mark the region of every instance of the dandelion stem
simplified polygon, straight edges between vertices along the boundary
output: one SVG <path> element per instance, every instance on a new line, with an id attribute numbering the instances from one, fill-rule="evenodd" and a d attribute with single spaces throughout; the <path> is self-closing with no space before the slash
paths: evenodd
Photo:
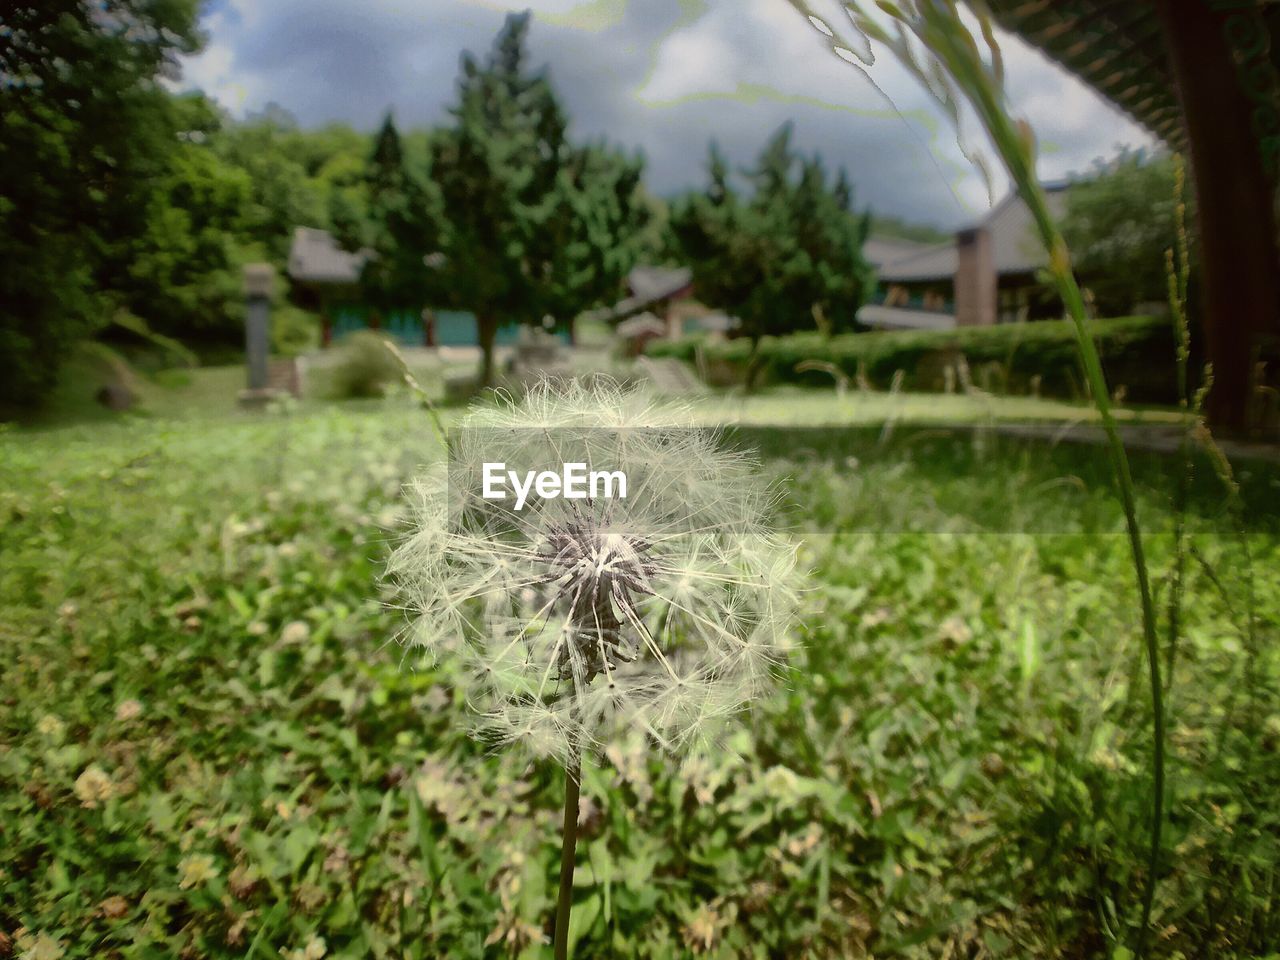
<path id="1" fill-rule="evenodd" d="M 446 434 L 440 417 L 433 403 L 410 369 L 403 355 L 392 341 L 385 339 L 381 342 L 394 359 L 400 368 L 403 380 L 412 393 L 417 397 L 423 408 L 427 411 L 437 435 L 443 444 L 447 444 Z"/>
<path id="2" fill-rule="evenodd" d="M 554 930 L 554 960 L 567 960 L 569 923 L 572 902 L 579 806 L 581 757 L 580 748 L 574 746 L 570 760 L 566 767 L 566 789 L 562 835 L 561 869 L 557 909 Z"/>

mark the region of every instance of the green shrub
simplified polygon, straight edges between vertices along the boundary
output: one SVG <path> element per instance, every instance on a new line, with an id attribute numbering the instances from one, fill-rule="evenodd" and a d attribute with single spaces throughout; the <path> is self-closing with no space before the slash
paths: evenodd
<path id="1" fill-rule="evenodd" d="M 329 394 L 336 399 L 378 397 L 383 395 L 388 387 L 400 381 L 401 371 L 393 355 L 385 348 L 385 336 L 371 330 L 355 331 L 344 339 L 339 348 L 340 354 L 328 377 Z"/>
<path id="2" fill-rule="evenodd" d="M 288 357 L 296 356 L 317 347 L 319 343 L 320 319 L 313 313 L 288 303 L 274 308 L 271 315 L 271 345 L 273 353 Z"/>
<path id="3" fill-rule="evenodd" d="M 807 359 L 831 363 L 852 379 L 861 370 L 875 388 L 887 388 L 898 369 L 904 372 L 904 388 L 932 392 L 944 388 L 946 366 L 958 367 L 962 356 L 976 385 L 1001 392 L 1030 393 L 1033 379 L 1039 377 L 1039 390 L 1046 395 L 1075 396 L 1082 392 L 1075 336 L 1071 322 L 1063 320 L 942 330 L 857 333 L 827 338 L 816 332 L 764 338 L 759 345 L 762 378 L 771 381 L 830 386 L 830 374 L 819 371 L 798 372 L 795 367 Z M 1092 321 L 1090 326 L 1104 360 L 1110 383 L 1125 386 L 1128 399 L 1146 402 L 1168 402 L 1174 399 L 1173 338 L 1170 320 L 1156 317 L 1131 317 Z M 744 339 L 712 343 L 696 337 L 650 345 L 649 353 L 694 362 L 700 347 L 703 361 L 710 367 L 731 368 L 740 379 L 750 357 L 751 343 Z"/>

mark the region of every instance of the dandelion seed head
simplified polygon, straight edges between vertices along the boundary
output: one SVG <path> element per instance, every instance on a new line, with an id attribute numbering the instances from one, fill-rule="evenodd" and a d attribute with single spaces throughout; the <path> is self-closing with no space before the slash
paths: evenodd
<path id="1" fill-rule="evenodd" d="M 623 733 L 643 736 L 649 745 L 682 753 L 706 744 L 730 718 L 768 689 L 789 647 L 797 592 L 795 547 L 772 531 L 769 520 L 774 495 L 750 457 L 728 448 L 716 430 L 696 427 L 689 410 L 604 380 L 540 383 L 523 396 L 475 408 L 450 439 L 450 460 L 426 469 L 408 488 L 409 531 L 392 555 L 387 570 L 412 621 L 403 639 L 428 655 L 460 664 L 478 732 L 500 743 L 519 743 L 536 755 L 567 759 L 581 749 L 602 753 Z M 499 463 L 514 469 L 574 463 L 626 476 L 626 496 L 531 497 L 521 510 L 479 495 L 485 465 Z"/>

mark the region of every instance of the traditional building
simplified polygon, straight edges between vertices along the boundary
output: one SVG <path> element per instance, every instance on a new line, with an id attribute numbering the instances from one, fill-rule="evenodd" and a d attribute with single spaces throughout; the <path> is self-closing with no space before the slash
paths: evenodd
<path id="1" fill-rule="evenodd" d="M 366 259 L 365 255 L 344 250 L 327 231 L 306 227 L 296 227 L 292 238 L 287 267 L 287 272 L 291 282 L 291 295 L 298 305 L 318 313 L 322 324 L 322 344 L 327 347 L 332 341 L 334 314 L 342 305 L 358 301 L 360 274 Z"/>
<path id="2" fill-rule="evenodd" d="M 868 241 L 869 260 L 876 267 L 881 291 L 880 302 L 864 305 L 857 317 L 863 325 L 883 329 L 945 329 L 955 326 L 986 325 L 1061 316 L 1061 306 L 1056 296 L 1044 286 L 1038 274 L 1048 261 L 1026 205 L 1016 193 L 1011 193 L 977 224 L 959 231 L 953 240 L 933 245 L 897 245 L 897 250 Z M 1051 207 L 1057 216 L 1065 212 L 1067 183 L 1045 185 Z"/>
<path id="3" fill-rule="evenodd" d="M 668 327 L 666 323 L 651 313 L 646 311 L 634 315 L 619 323 L 615 329 L 615 335 L 623 341 L 627 356 L 635 357 L 643 354 L 648 344 L 654 340 L 664 339 L 667 335 Z"/>
<path id="4" fill-rule="evenodd" d="M 328 231 L 307 227 L 296 227 L 292 238 L 288 266 L 293 298 L 299 305 L 320 314 L 322 326 L 322 345 L 327 346 L 335 339 L 359 329 L 380 329 L 408 346 L 476 346 L 479 341 L 475 315 L 467 311 L 433 310 L 411 305 L 384 311 L 375 311 L 362 301 L 359 285 L 360 274 L 370 253 L 345 251 Z M 514 323 L 500 327 L 495 342 L 500 345 L 515 345 L 520 327 Z"/>
<path id="5" fill-rule="evenodd" d="M 693 286 L 691 272 L 688 268 L 640 265 L 633 268 L 626 278 L 628 295 L 613 306 L 596 313 L 609 322 L 618 322 L 641 313 L 648 313 L 661 320 L 666 327 L 666 335 L 674 338 L 682 335 L 684 321 L 691 311 L 706 310 L 692 300 Z"/>

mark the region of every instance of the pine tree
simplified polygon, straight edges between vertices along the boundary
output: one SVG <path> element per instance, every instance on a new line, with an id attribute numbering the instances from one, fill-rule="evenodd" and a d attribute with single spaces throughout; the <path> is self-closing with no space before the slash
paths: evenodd
<path id="1" fill-rule="evenodd" d="M 441 200 L 427 170 L 420 174 L 408 168 L 395 122 L 388 112 L 379 131 L 367 162 L 363 188 L 363 210 L 353 209 L 360 205 L 341 194 L 334 194 L 335 205 L 330 214 L 346 248 L 363 250 L 367 255 L 361 274 L 361 289 L 364 301 L 380 315 L 411 305 L 424 308 L 432 299 L 432 272 L 424 259 L 439 248 L 443 233 Z"/>
<path id="2" fill-rule="evenodd" d="M 708 164 L 709 184 L 705 192 L 684 198 L 673 210 L 672 229 L 679 253 L 693 269 L 695 286 L 704 300 L 738 315 L 745 334 L 755 342 L 765 335 L 778 335 L 822 325 L 829 330 L 851 329 L 856 311 L 873 289 L 874 276 L 861 254 L 871 220 L 853 212 L 853 191 L 843 170 L 830 185 L 820 158 L 802 159 L 791 146 L 791 126 L 785 125 L 766 143 L 755 165 L 744 174 L 750 193 L 745 199 L 734 189 L 725 160 L 713 144 Z"/>
<path id="3" fill-rule="evenodd" d="M 524 47 L 529 19 L 527 14 L 509 15 L 485 64 L 465 53 L 452 126 L 433 142 L 432 175 L 439 188 L 445 224 L 443 239 L 444 267 L 435 274 L 435 291 L 440 302 L 475 311 L 482 357 L 480 379 L 484 385 L 494 382 L 493 346 L 500 321 L 535 322 L 545 298 L 541 285 L 550 271 L 538 238 L 564 201 L 558 189 L 560 170 L 569 153 L 565 138 L 566 118 L 544 73 L 533 73 L 527 67 Z"/>
<path id="4" fill-rule="evenodd" d="M 544 270 L 539 291 L 541 310 L 566 325 L 572 339 L 574 318 L 585 310 L 617 300 L 625 276 L 641 259 L 656 253 L 655 208 L 641 186 L 643 160 L 598 144 L 571 150 L 559 173 L 552 209 L 535 241 L 538 259 Z"/>
<path id="5" fill-rule="evenodd" d="M 400 138 L 392 114 L 388 111 L 376 136 L 374 147 L 369 160 L 369 171 L 367 177 L 371 198 L 376 201 L 382 194 L 395 192 L 403 188 L 404 176 L 404 161 Z"/>

